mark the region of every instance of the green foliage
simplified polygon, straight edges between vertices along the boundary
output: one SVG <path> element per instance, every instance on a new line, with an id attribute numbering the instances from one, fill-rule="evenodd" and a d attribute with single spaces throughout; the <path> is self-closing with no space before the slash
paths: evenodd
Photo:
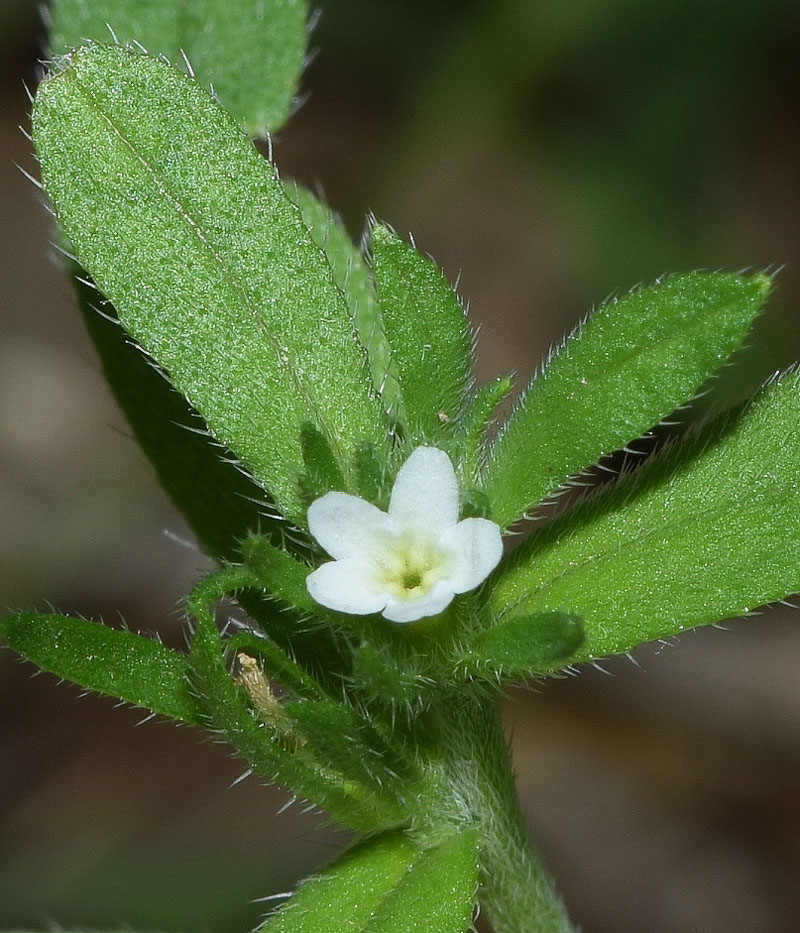
<path id="1" fill-rule="evenodd" d="M 464 476 L 472 483 L 477 482 L 484 465 L 484 452 L 487 433 L 491 425 L 491 419 L 498 406 L 509 394 L 513 386 L 513 379 L 509 374 L 496 377 L 488 383 L 477 390 L 470 399 L 460 426 L 463 468 Z"/>
<path id="2" fill-rule="evenodd" d="M 697 273 L 664 279 L 659 284 L 632 292 L 601 307 L 575 331 L 527 390 L 493 447 L 483 479 L 492 505 L 492 518 L 505 528 L 579 471 L 643 434 L 698 390 L 704 381 L 742 344 L 753 319 L 767 298 L 771 282 L 765 274 L 749 277 L 716 273 Z"/>
<path id="3" fill-rule="evenodd" d="M 204 724 L 203 707 L 190 688 L 186 658 L 151 638 L 146 638 L 126 630 L 113 630 L 100 623 L 59 615 L 34 612 L 17 612 L 0 619 L 0 633 L 11 648 L 42 669 L 86 688 L 119 698 L 128 703 L 192 724 Z"/>
<path id="4" fill-rule="evenodd" d="M 315 614 L 318 610 L 318 606 L 309 595 L 305 582 L 310 570 L 309 566 L 295 559 L 284 551 L 272 545 L 269 539 L 257 534 L 251 534 L 242 543 L 242 552 L 246 567 L 252 575 L 254 585 L 264 589 L 267 595 L 303 613 Z"/>
<path id="5" fill-rule="evenodd" d="M 276 131 L 290 114 L 305 55 L 306 3 L 300 0 L 238 0 L 235 13 L 225 0 L 192 0 L 188 3 L 162 2 L 155 0 L 58 0 L 53 7 L 50 54 L 58 56 L 89 41 L 109 43 L 114 39 L 123 44 L 136 44 L 154 57 L 164 55 L 176 68 L 188 64 L 202 86 L 212 89 L 222 103 L 247 132 L 255 136 Z"/>
<path id="6" fill-rule="evenodd" d="M 76 51 L 63 70 L 41 86 L 34 109 L 34 133 L 47 191 L 79 259 L 114 305 L 124 326 L 167 372 L 171 381 L 200 413 L 217 439 L 228 446 L 270 493 L 283 513 L 301 525 L 305 518 L 299 480 L 301 426 L 308 421 L 326 435 L 344 470 L 358 444 L 371 439 L 380 450 L 386 443 L 386 429 L 379 403 L 367 385 L 365 352 L 355 340 L 347 304 L 333 280 L 329 266 L 274 173 L 219 108 L 195 83 L 161 62 L 115 48 L 92 47 Z"/>
<path id="7" fill-rule="evenodd" d="M 383 324 L 392 352 L 411 438 L 417 443 L 425 440 L 446 449 L 451 447 L 455 421 L 461 416 L 468 388 L 472 363 L 472 340 L 465 313 L 451 287 L 434 263 L 426 259 L 384 226 L 375 223 L 371 231 L 370 244 L 372 268 Z"/>
<path id="8" fill-rule="evenodd" d="M 771 286 L 767 275 L 690 274 L 637 290 L 602 307 L 572 335 L 529 388 L 487 452 L 490 423 L 512 383 L 504 376 L 471 393 L 472 336 L 460 302 L 436 265 L 377 222 L 371 228 L 369 265 L 332 211 L 304 188 L 282 182 L 235 123 L 253 135 L 278 127 L 290 111 L 304 46 L 305 5 L 297 0 L 248 0 L 232 14 L 221 1 L 61 0 L 55 5 L 54 53 L 106 35 L 108 22 L 120 42 L 139 42 L 179 67 L 115 46 L 88 45 L 65 57 L 38 91 L 33 127 L 45 187 L 80 265 L 79 298 L 111 387 L 163 483 L 220 569 L 202 578 L 185 602 L 193 636 L 188 657 L 126 631 L 53 614 L 15 613 L 0 622 L 0 632 L 10 646 L 46 670 L 126 701 L 218 732 L 260 774 L 284 784 L 363 838 L 260 927 L 266 933 L 324 933 L 334 926 L 370 933 L 463 933 L 471 924 L 480 870 L 482 902 L 497 929 L 568 929 L 562 905 L 524 837 L 491 686 L 538 675 L 749 610 L 800 588 L 800 539 L 794 493 L 800 482 L 800 377 L 792 374 L 766 388 L 751 406 L 711 423 L 536 531 L 502 562 L 479 599 L 462 591 L 447 612 L 410 626 L 326 611 L 310 597 L 305 579 L 322 557 L 305 532 L 307 504 L 333 489 L 355 493 L 385 509 L 391 478 L 411 447 L 425 442 L 449 451 L 459 474 L 462 516 L 490 516 L 505 528 L 592 464 L 645 433 L 693 394 L 742 343 Z M 223 597 L 238 598 L 254 625 L 223 641 L 211 609 Z M 182 49 L 197 71 L 197 80 L 180 72 Z M 233 119 L 202 89 L 212 84 Z"/>
<path id="9" fill-rule="evenodd" d="M 381 396 L 384 408 L 400 421 L 404 420 L 404 411 L 391 349 L 386 338 L 370 271 L 361 253 L 354 245 L 340 221 L 327 206 L 301 185 L 286 184 L 287 195 L 299 208 L 310 235 L 327 257 L 335 281 L 347 300 L 359 339 L 367 350 L 374 390 Z"/>
<path id="10" fill-rule="evenodd" d="M 352 848 L 318 875 L 306 881 L 290 901 L 260 928 L 258 933 L 328 933 L 334 917 L 338 928 L 367 933 L 463 933 L 469 927 L 477 885 L 477 838 L 474 829 L 465 829 L 422 853 L 401 833 L 392 833 L 376 837 Z"/>
<path id="11" fill-rule="evenodd" d="M 366 929 L 366 933 L 464 933 L 470 925 L 478 884 L 478 834 L 473 828 L 467 828 L 426 851 L 381 903 Z"/>
<path id="12" fill-rule="evenodd" d="M 406 784 L 416 771 L 396 743 L 381 735 L 366 715 L 338 703 L 315 701 L 288 703 L 284 707 L 286 714 L 296 725 L 311 747 L 348 778 L 380 792 L 390 789 L 400 797 Z"/>
<path id="13" fill-rule="evenodd" d="M 640 643 L 741 614 L 800 589 L 800 539 L 795 491 L 800 483 L 800 384 L 794 372 L 765 388 L 751 405 L 735 415 L 721 417 L 693 436 L 670 447 L 606 491 L 596 495 L 541 530 L 519 553 L 492 591 L 491 600 L 498 611 L 519 614 L 560 611 L 574 613 L 582 618 L 587 636 L 573 657 L 578 660 L 625 652 Z"/>
<path id="14" fill-rule="evenodd" d="M 406 660 L 402 665 L 387 650 L 381 650 L 366 640 L 354 651 L 352 679 L 355 686 L 366 696 L 374 697 L 384 704 L 397 706 L 411 703 L 433 685 L 433 681 L 423 675 L 422 671 Z"/>
<path id="15" fill-rule="evenodd" d="M 344 826 L 366 832 L 392 827 L 403 822 L 404 814 L 392 797 L 378 795 L 357 783 L 348 781 L 328 763 L 302 753 L 304 737 L 291 729 L 290 721 L 279 709 L 272 721 L 256 714 L 263 711 L 253 708 L 245 691 L 234 682 L 224 662 L 222 641 L 210 615 L 196 603 L 191 608 L 197 624 L 190 651 L 190 660 L 197 686 L 204 699 L 211 723 L 243 757 L 254 771 L 291 788 L 297 794 L 308 798 L 326 809 L 330 815 Z"/>
<path id="16" fill-rule="evenodd" d="M 483 631 L 469 647 L 469 656 L 463 663 L 466 670 L 478 674 L 494 673 L 500 680 L 517 680 L 563 668 L 581 645 L 585 637 L 582 622 L 577 616 L 559 612 L 551 612 L 514 616 Z"/>

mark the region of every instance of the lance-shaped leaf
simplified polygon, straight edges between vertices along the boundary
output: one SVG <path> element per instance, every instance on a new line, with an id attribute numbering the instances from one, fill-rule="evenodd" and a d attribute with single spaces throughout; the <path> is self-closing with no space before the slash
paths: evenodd
<path id="1" fill-rule="evenodd" d="M 494 587 L 490 598 L 496 610 L 517 614 L 560 611 L 577 614 L 583 621 L 586 637 L 573 659 L 587 659 L 626 651 L 638 644 L 743 613 L 800 590 L 800 511 L 796 502 L 800 478 L 800 385 L 794 372 L 764 389 L 748 408 L 722 418 L 660 454 L 610 488 L 555 520 L 523 546 Z"/>
<path id="2" fill-rule="evenodd" d="M 703 383 L 741 344 L 771 285 L 766 274 L 747 277 L 731 274 L 697 273 L 672 277 L 609 302 L 589 317 L 569 338 L 527 390 L 494 445 L 484 475 L 485 488 L 492 505 L 492 518 L 505 528 L 576 473 L 649 430 L 695 393 Z"/>
<path id="3" fill-rule="evenodd" d="M 162 62 L 116 48 L 89 47 L 77 50 L 60 72 L 41 85 L 34 108 L 34 131 L 45 188 L 80 261 L 115 307 L 125 328 L 158 362 L 212 430 L 268 490 L 283 513 L 302 525 L 305 519 L 299 480 L 302 471 L 301 426 L 308 421 L 325 434 L 345 471 L 358 445 L 369 439 L 382 449 L 386 442 L 384 416 L 369 383 L 365 352 L 355 337 L 347 304 L 333 279 L 329 265 L 276 176 L 221 108 L 192 81 Z"/>
<path id="4" fill-rule="evenodd" d="M 193 0 L 187 3 L 161 0 L 55 0 L 52 12 L 51 54 L 60 55 L 90 40 L 103 43 L 135 43 L 153 56 L 163 55 L 176 66 L 184 67 L 187 61 L 202 86 L 213 90 L 223 104 L 251 136 L 276 131 L 290 114 L 304 60 L 306 40 L 306 0 L 238 0 L 234 14 L 225 0 Z"/>
<path id="5" fill-rule="evenodd" d="M 17 612 L 0 619 L 0 634 L 15 651 L 44 670 L 86 688 L 116 697 L 128 703 L 193 724 L 205 723 L 202 706 L 190 688 L 186 657 L 169 649 L 159 642 L 125 630 L 115 630 L 99 623 L 60 615 L 34 612 Z"/>
<path id="6" fill-rule="evenodd" d="M 298 549 L 261 489 L 232 462 L 231 455 L 214 440 L 197 412 L 171 386 L 118 324 L 115 308 L 100 295 L 83 270 L 73 264 L 70 268 L 86 326 L 100 358 L 106 378 L 139 443 L 153 465 L 163 488 L 186 518 L 206 552 L 217 559 L 232 560 L 239 556 L 239 544 L 248 532 L 258 530 L 290 550 Z M 309 192 L 296 184 L 288 184 L 285 191 L 300 209 L 309 233 L 328 258 L 335 281 L 350 305 L 350 311 L 373 364 L 376 391 L 382 380 L 390 355 L 377 316 L 377 304 L 367 266 L 335 215 Z M 364 445 L 355 453 L 359 493 L 364 496 L 360 465 L 364 459 Z M 377 491 L 369 489 L 369 501 L 377 500 Z M 312 425 L 305 425 L 306 433 L 315 431 Z M 334 483 L 321 491 L 342 487 Z"/>
<path id="7" fill-rule="evenodd" d="M 373 273 L 383 325 L 392 353 L 409 430 L 417 441 L 426 440 L 447 447 L 453 435 L 456 419 L 460 416 L 468 389 L 472 362 L 472 339 L 466 316 L 453 290 L 436 265 L 383 226 L 376 224 L 371 230 L 370 247 Z"/>
<path id="8" fill-rule="evenodd" d="M 400 833 L 385 834 L 355 846 L 318 875 L 305 882 L 291 900 L 259 929 L 259 933 L 326 933 L 336 917 L 336 928 L 356 933 L 463 933 L 469 926 L 474 904 L 478 870 L 477 835 L 473 829 L 465 829 L 422 853 Z"/>

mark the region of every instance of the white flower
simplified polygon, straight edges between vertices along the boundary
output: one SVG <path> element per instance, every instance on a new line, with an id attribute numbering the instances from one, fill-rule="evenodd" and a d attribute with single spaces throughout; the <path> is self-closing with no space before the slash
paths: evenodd
<path id="1" fill-rule="evenodd" d="M 477 587 L 497 565 L 503 552 L 499 526 L 486 519 L 470 518 L 459 521 L 459 489 L 450 457 L 435 447 L 417 447 L 398 472 L 391 495 L 388 513 L 358 497 L 340 492 L 330 492 L 313 502 L 307 512 L 310 533 L 335 560 L 323 564 L 307 577 L 307 589 L 313 598 L 327 608 L 358 615 L 381 612 L 390 621 L 410 622 L 442 612 L 456 595 Z"/>

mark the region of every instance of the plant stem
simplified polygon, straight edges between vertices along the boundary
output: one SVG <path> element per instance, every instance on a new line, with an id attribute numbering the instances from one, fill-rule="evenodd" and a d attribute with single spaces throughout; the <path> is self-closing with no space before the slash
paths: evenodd
<path id="1" fill-rule="evenodd" d="M 461 694 L 448 697 L 438 707 L 437 730 L 441 744 L 437 764 L 452 811 L 451 818 L 476 823 L 482 831 L 481 872 L 479 899 L 482 911 L 489 919 L 496 933 L 571 933 L 574 929 L 541 859 L 531 846 L 518 798 L 496 698 Z"/>

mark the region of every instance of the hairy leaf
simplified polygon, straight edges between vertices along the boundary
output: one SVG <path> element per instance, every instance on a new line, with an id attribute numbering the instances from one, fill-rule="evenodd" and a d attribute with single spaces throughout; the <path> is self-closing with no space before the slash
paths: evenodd
<path id="1" fill-rule="evenodd" d="M 528 389 L 495 443 L 484 474 L 485 489 L 491 501 L 493 519 L 505 528 L 576 473 L 646 432 L 698 390 L 702 383 L 739 347 L 770 289 L 768 275 L 744 276 L 716 273 L 698 273 L 672 277 L 614 300 L 597 310 L 566 342 Z"/>
<path id="2" fill-rule="evenodd" d="M 748 408 L 722 418 L 651 459 L 633 474 L 622 476 L 612 488 L 593 497 L 542 529 L 514 558 L 494 587 L 490 598 L 496 610 L 516 614 L 551 612 L 575 613 L 582 619 L 587 637 L 573 658 L 587 659 L 629 650 L 637 644 L 742 613 L 800 590 L 800 513 L 796 505 L 800 479 L 800 384 L 795 372 L 766 387 Z"/>
<path id="3" fill-rule="evenodd" d="M 571 658 L 584 640 L 583 626 L 579 617 L 559 612 L 514 616 L 483 631 L 469 647 L 469 652 L 464 664 L 467 669 L 477 674 L 495 672 L 503 679 L 523 677 L 550 672 L 564 666 Z"/>
<path id="4" fill-rule="evenodd" d="M 400 792 L 404 786 L 399 774 L 408 782 L 412 769 L 393 742 L 380 733 L 367 717 L 340 703 L 307 700 L 300 702 L 292 702 L 285 705 L 286 714 L 295 722 L 312 749 L 316 750 L 344 775 L 367 786 L 373 786 L 378 792 L 391 787 Z"/>
<path id="5" fill-rule="evenodd" d="M 402 833 L 382 835 L 355 846 L 319 874 L 303 883 L 292 899 L 259 929 L 265 933 L 329 933 L 332 918 L 336 918 L 337 929 L 351 930 L 355 933 L 464 933 L 470 922 L 477 885 L 477 839 L 474 830 L 467 829 L 443 841 L 440 845 L 421 853 Z"/>
<path id="6" fill-rule="evenodd" d="M 478 884 L 478 833 L 473 829 L 466 829 L 448 838 L 438 846 L 426 851 L 381 903 L 365 928 L 365 933 L 463 933 L 469 928 L 474 907 Z"/>
<path id="7" fill-rule="evenodd" d="M 91 40 L 103 43 L 134 43 L 153 56 L 163 55 L 176 66 L 185 67 L 187 61 L 202 87 L 212 89 L 227 109 L 250 135 L 277 131 L 290 114 L 305 55 L 306 35 L 306 0 L 238 0 L 234 14 L 225 0 L 194 0 L 182 3 L 164 0 L 55 0 L 52 12 L 51 54 L 60 55 Z"/>
<path id="8" fill-rule="evenodd" d="M 193 724 L 205 723 L 202 706 L 190 690 L 186 657 L 169 649 L 154 639 L 146 638 L 129 631 L 112 629 L 100 623 L 60 615 L 34 612 L 16 612 L 0 620 L 0 633 L 14 650 L 42 669 L 86 688 L 119 698 L 128 703 Z"/>
<path id="9" fill-rule="evenodd" d="M 384 329 L 370 272 L 361 253 L 353 243 L 341 222 L 329 207 L 300 185 L 289 183 L 286 187 L 288 195 L 298 207 L 314 241 L 324 252 L 330 263 L 333 277 L 347 300 L 360 341 L 367 350 L 374 390 L 381 396 L 385 410 L 392 412 L 395 420 L 404 421 L 404 411 L 399 392 L 396 369 Z"/>
<path id="10" fill-rule="evenodd" d="M 387 438 L 383 414 L 369 384 L 365 352 L 356 340 L 347 304 L 333 279 L 330 267 L 274 173 L 216 104 L 190 80 L 165 64 L 116 48 L 90 47 L 74 52 L 64 70 L 42 84 L 34 108 L 34 131 L 45 187 L 78 257 L 116 309 L 124 326 L 164 369 L 222 443 L 234 452 L 270 493 L 281 511 L 300 525 L 306 520 L 299 483 L 301 471 L 300 427 L 308 421 L 325 434 L 345 470 L 356 448 L 366 439 L 384 447 Z"/>
<path id="11" fill-rule="evenodd" d="M 384 329 L 392 351 L 409 430 L 415 442 L 426 440 L 444 447 L 451 445 L 456 421 L 461 415 L 468 388 L 472 363 L 471 336 L 465 313 L 451 287 L 435 264 L 427 259 L 385 227 L 377 224 L 371 230 L 370 245 L 372 267 Z"/>

